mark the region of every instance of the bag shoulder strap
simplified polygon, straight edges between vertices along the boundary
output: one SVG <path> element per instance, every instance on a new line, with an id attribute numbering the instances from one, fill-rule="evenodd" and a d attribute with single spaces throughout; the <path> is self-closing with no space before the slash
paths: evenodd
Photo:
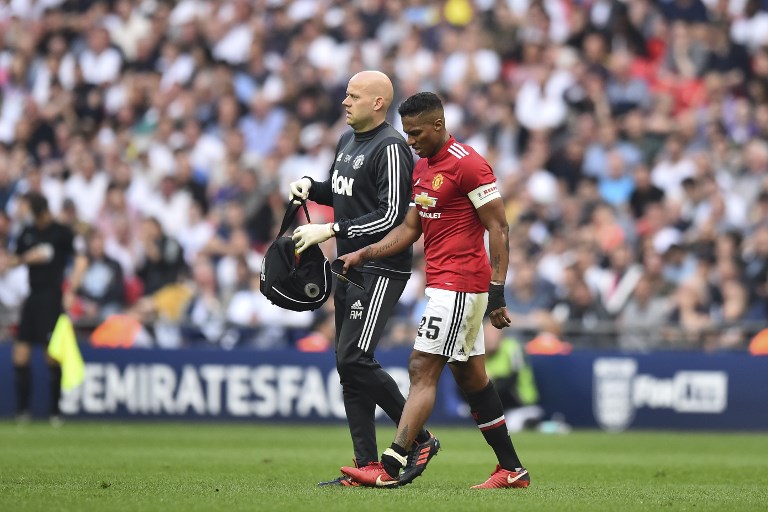
<path id="1" fill-rule="evenodd" d="M 303 208 L 306 218 L 308 223 L 312 222 L 311 221 L 306 204 L 306 200 L 301 200 L 301 203 L 294 208 L 292 203 L 289 203 L 283 218 L 280 228 L 279 232 L 276 237 L 276 240 L 280 238 L 285 233 L 292 223 L 297 214 L 299 210 Z"/>

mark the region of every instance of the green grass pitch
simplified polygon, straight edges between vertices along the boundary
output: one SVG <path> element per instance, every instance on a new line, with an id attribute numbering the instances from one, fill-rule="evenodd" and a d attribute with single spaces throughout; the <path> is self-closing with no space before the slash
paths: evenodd
<path id="1" fill-rule="evenodd" d="M 562 436 L 526 433 L 513 436 L 517 447 L 533 478 L 531 488 L 483 491 L 469 490 L 469 486 L 483 481 L 496 465 L 493 455 L 476 428 L 434 427 L 444 447 L 422 477 L 400 489 L 318 488 L 315 482 L 337 476 L 339 466 L 351 462 L 351 447 L 345 426 L 295 426 L 254 424 L 69 422 L 58 430 L 42 422 L 19 426 L 8 421 L 0 422 L 0 511 L 235 511 L 310 510 L 314 512 L 399 510 L 448 511 L 573 511 L 692 510 L 699 511 L 768 510 L 768 434 L 635 433 L 611 434 L 583 430 Z M 391 442 L 393 427 L 379 426 L 379 446 L 381 450 Z"/>

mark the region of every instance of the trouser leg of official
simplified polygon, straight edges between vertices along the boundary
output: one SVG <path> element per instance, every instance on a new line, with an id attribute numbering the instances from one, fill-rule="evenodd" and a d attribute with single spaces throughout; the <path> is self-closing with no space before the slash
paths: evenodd
<path id="1" fill-rule="evenodd" d="M 62 392 L 61 380 L 62 378 L 62 370 L 58 363 L 54 362 L 49 362 L 48 366 L 49 376 L 49 414 L 52 416 L 58 416 L 61 414 L 60 407 L 60 403 Z"/>
<path id="2" fill-rule="evenodd" d="M 374 353 L 389 317 L 405 287 L 406 281 L 366 274 L 364 291 L 349 284 L 339 284 L 335 296 L 337 337 L 336 342 L 336 361 L 342 387 L 345 407 L 357 464 L 362 465 L 379 460 L 375 431 L 375 408 L 378 404 L 395 424 L 399 423 L 405 400 L 396 383 L 374 358 Z"/>
<path id="3" fill-rule="evenodd" d="M 17 341 L 13 347 L 13 357 L 14 375 L 16 399 L 16 415 L 26 414 L 29 413 L 31 392 L 31 370 L 30 366 L 31 348 L 30 344 L 25 342 Z"/>

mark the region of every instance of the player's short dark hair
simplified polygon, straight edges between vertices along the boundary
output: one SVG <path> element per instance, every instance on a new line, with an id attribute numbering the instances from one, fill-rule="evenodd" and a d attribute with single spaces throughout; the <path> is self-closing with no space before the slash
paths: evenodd
<path id="1" fill-rule="evenodd" d="M 39 193 L 35 192 L 27 192 L 24 196 L 25 201 L 27 202 L 34 217 L 38 217 L 44 213 L 48 211 L 48 202 L 45 196 Z"/>
<path id="2" fill-rule="evenodd" d="M 440 99 L 436 94 L 429 92 L 420 92 L 409 97 L 400 104 L 398 111 L 401 117 L 416 116 L 426 112 L 443 111 L 443 105 Z"/>

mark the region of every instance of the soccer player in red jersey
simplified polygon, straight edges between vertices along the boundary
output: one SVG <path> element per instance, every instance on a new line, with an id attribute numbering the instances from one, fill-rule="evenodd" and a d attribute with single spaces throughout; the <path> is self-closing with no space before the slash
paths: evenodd
<path id="1" fill-rule="evenodd" d="M 425 468 L 412 463 L 400 474 L 406 464 L 408 449 L 431 413 L 435 400 L 438 381 L 444 366 L 448 364 L 458 385 L 466 396 L 473 418 L 498 459 L 498 466 L 488 480 L 473 488 L 527 487 L 531 480 L 521 463 L 508 434 L 501 401 L 486 373 L 482 321 L 487 311 L 494 327 L 501 329 L 510 325 L 511 320 L 505 305 L 503 292 L 508 265 L 509 240 L 504 207 L 490 164 L 469 146 L 457 142 L 446 130 L 442 103 L 434 93 L 423 92 L 407 98 L 399 108 L 408 143 L 420 158 L 414 169 L 412 204 L 403 222 L 380 241 L 343 256 L 345 270 L 405 250 L 423 234 L 426 265 L 428 303 L 421 321 L 409 363 L 410 391 L 394 442 L 383 454 L 380 461 L 359 468 L 345 467 L 340 470 L 359 484 L 369 486 L 395 486 L 410 482 Z M 485 249 L 484 234 L 487 229 L 489 236 L 490 263 Z"/>

